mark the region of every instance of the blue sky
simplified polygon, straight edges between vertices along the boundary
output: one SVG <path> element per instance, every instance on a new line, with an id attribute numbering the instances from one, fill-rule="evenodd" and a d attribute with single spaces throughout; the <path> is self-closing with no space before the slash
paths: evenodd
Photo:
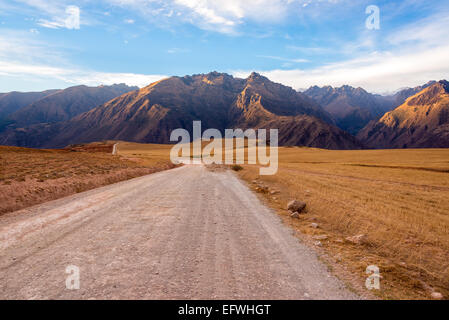
<path id="1" fill-rule="evenodd" d="M 449 2 L 445 0 L 364 1 L 338 0 L 102 0 L 95 1 L 54 0 L 0 0 L 0 93 L 13 90 L 26 91 L 66 87 L 79 84 L 93 85 L 119 83 L 123 82 L 141 87 L 167 76 L 206 73 L 214 70 L 244 77 L 254 70 L 276 81 L 300 89 L 315 85 L 344 85 L 361 86 L 372 92 L 390 92 L 402 87 L 420 85 L 430 80 L 449 79 Z M 380 11 L 380 29 L 373 30 L 366 28 L 366 7 L 376 5 Z"/>

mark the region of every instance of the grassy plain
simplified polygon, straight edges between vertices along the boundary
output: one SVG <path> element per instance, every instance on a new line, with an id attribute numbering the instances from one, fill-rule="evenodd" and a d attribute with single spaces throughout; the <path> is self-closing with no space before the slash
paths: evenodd
<path id="1" fill-rule="evenodd" d="M 162 157 L 157 145 L 148 148 L 154 148 L 154 153 L 148 152 L 146 160 L 134 159 L 130 156 L 112 156 L 113 142 L 73 146 L 62 150 L 43 150 L 0 146 L 0 214 L 13 211 L 105 185 L 174 167 L 166 155 Z M 128 143 L 123 143 L 124 148 L 128 147 Z M 164 146 L 168 150 L 170 146 Z"/>
<path id="2" fill-rule="evenodd" d="M 163 166 L 170 162 L 171 165 L 170 156 L 170 151 L 173 147 L 172 145 L 152 144 L 146 144 L 127 142 L 119 142 L 118 145 L 117 152 L 120 157 L 125 160 L 129 160 L 142 165 L 149 166 Z"/>
<path id="3" fill-rule="evenodd" d="M 279 148 L 279 172 L 273 176 L 258 176 L 258 166 L 247 166 L 238 174 L 254 188 L 258 190 L 268 202 L 297 233 L 312 244 L 318 245 L 330 255 L 331 265 L 335 263 L 365 279 L 367 265 L 378 265 L 381 273 L 381 290 L 372 292 L 384 299 L 416 299 L 429 298 L 431 292 L 436 291 L 449 298 L 449 149 L 336 151 L 302 148 Z M 292 199 L 299 199 L 308 203 L 308 213 L 299 219 L 291 219 L 286 209 L 286 203 Z M 350 243 L 344 238 L 360 234 L 366 235 L 366 241 L 358 246 Z M 321 235 L 326 235 L 328 239 L 316 241 Z M 312 228 L 311 223 L 317 223 L 320 228 Z M 279 195 L 270 193 L 279 190 Z M 358 286 L 363 287 L 364 281 Z"/>

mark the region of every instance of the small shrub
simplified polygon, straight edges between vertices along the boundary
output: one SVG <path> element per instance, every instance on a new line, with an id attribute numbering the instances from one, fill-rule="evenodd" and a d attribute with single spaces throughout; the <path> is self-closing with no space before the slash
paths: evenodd
<path id="1" fill-rule="evenodd" d="M 231 169 L 235 171 L 239 171 L 243 170 L 243 167 L 239 165 L 235 164 L 231 166 Z"/>
<path id="2" fill-rule="evenodd" d="M 266 194 L 268 194 L 269 190 L 268 187 L 263 186 L 259 186 L 256 188 L 256 192 Z"/>

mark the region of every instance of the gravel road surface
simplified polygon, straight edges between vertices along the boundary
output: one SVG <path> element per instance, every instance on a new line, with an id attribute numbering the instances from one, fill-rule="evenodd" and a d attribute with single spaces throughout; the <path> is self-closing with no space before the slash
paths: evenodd
<path id="1" fill-rule="evenodd" d="M 347 290 L 341 282 L 330 274 L 311 249 L 302 244 L 271 210 L 263 205 L 253 193 L 231 171 L 213 172 L 201 165 L 187 165 L 182 167 L 107 186 L 12 213 L 0 216 L 0 299 L 359 299 L 353 293 Z M 72 264 L 80 269 L 80 290 L 66 289 L 66 268 Z"/>

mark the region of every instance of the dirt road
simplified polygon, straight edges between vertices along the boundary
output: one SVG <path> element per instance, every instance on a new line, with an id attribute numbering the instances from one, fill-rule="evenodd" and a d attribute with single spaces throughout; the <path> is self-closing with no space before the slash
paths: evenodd
<path id="1" fill-rule="evenodd" d="M 192 165 L 150 175 L 93 190 L 6 215 L 0 217 L 0 299 L 11 299 L 220 299 L 358 299 L 355 295 L 343 287 L 342 283 L 328 273 L 327 268 L 317 260 L 315 253 L 299 242 L 274 213 L 260 203 L 256 196 L 231 172 L 212 172 L 200 165 Z M 70 265 L 78 266 L 80 271 L 80 290 L 66 289 L 66 268 Z"/>

